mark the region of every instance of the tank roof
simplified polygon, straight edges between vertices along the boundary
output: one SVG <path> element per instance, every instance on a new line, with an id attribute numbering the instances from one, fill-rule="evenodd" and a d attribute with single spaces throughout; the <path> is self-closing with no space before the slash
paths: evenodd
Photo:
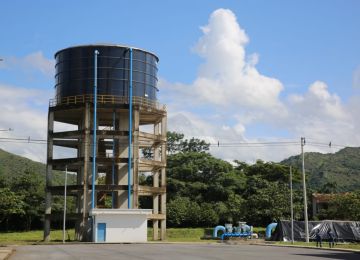
<path id="1" fill-rule="evenodd" d="M 55 53 L 54 58 L 59 52 L 63 52 L 62 51 L 74 48 L 89 47 L 112 47 L 127 48 L 131 48 L 135 50 L 138 50 L 143 52 L 148 53 L 156 57 L 158 63 L 159 61 L 159 59 L 157 55 L 152 52 L 139 48 L 126 45 L 117 44 L 105 43 L 95 43 L 97 44 L 93 44 L 77 45 L 68 47 L 60 50 Z"/>

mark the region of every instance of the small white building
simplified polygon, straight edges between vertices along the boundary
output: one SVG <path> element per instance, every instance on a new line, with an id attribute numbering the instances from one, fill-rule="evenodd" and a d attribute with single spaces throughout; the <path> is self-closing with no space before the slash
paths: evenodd
<path id="1" fill-rule="evenodd" d="M 107 243 L 138 242 L 147 242 L 147 216 L 153 213 L 151 209 L 100 209 L 96 208 L 91 210 L 90 214 L 93 218 L 94 227 L 93 230 L 93 242 Z"/>

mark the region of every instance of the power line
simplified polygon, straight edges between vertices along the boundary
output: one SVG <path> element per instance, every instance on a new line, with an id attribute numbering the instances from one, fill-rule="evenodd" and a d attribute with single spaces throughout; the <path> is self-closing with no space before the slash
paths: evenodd
<path id="1" fill-rule="evenodd" d="M 223 142 L 225 143 L 219 141 L 218 143 L 210 143 L 209 145 L 210 147 L 229 148 L 242 148 L 242 147 L 246 148 L 277 147 L 292 146 L 296 146 L 300 144 L 298 141 L 279 141 L 263 142 L 265 141 L 257 142 Z M 7 143 L 20 143 L 27 144 L 25 143 L 38 144 L 42 144 L 46 145 L 49 142 L 45 139 L 31 139 L 31 137 L 23 138 L 0 137 L 0 142 Z M 311 141 L 306 143 L 308 146 L 319 147 L 333 147 L 338 148 L 353 147 L 357 146 L 352 146 L 337 144 L 318 142 Z M 128 146 L 128 142 L 124 141 L 123 142 L 117 141 L 117 146 L 123 147 Z M 61 141 L 59 140 L 68 141 L 78 141 L 78 139 L 53 139 L 53 141 Z M 183 145 L 180 143 L 178 144 L 171 144 L 171 146 L 180 147 Z M 82 142 L 83 144 L 92 146 L 92 142 Z M 141 143 L 136 143 L 132 146 L 139 146 Z"/>

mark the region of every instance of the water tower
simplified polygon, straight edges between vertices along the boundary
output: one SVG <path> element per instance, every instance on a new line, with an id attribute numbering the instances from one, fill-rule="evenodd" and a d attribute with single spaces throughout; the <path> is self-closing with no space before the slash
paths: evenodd
<path id="1" fill-rule="evenodd" d="M 76 203 L 76 212 L 70 216 L 76 218 L 76 238 L 81 241 L 91 241 L 92 221 L 89 213 L 91 209 L 105 207 L 105 201 L 110 202 L 110 207 L 115 209 L 124 208 L 135 209 L 139 208 L 139 197 L 147 196 L 152 198 L 152 213 L 148 218 L 153 223 L 154 239 L 165 239 L 166 229 L 166 130 L 167 115 L 165 107 L 157 102 L 157 69 L 158 57 L 152 53 L 141 49 L 118 45 L 97 44 L 71 47 L 56 52 L 55 97 L 49 102 L 46 184 L 44 239 L 50 240 L 51 219 L 57 218 L 51 211 L 55 196 L 64 196 L 64 186 L 55 186 L 53 180 L 55 174 L 66 169 L 76 175 L 76 184 L 67 185 L 67 196 L 74 196 Z M 142 173 L 153 176 L 152 186 L 139 185 L 139 177 Z M 146 148 L 152 155 L 144 158 L 141 151 Z"/>

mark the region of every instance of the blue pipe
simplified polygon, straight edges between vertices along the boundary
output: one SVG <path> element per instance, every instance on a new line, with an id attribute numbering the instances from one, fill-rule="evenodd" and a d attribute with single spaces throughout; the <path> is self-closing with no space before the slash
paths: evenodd
<path id="1" fill-rule="evenodd" d="M 131 175 L 132 155 L 132 106 L 133 86 L 132 87 L 133 75 L 133 49 L 129 47 L 130 62 L 129 71 L 130 69 L 129 82 L 129 138 L 128 159 L 128 209 L 132 208 L 131 207 Z"/>
<path id="2" fill-rule="evenodd" d="M 96 177 L 95 179 L 96 171 L 96 147 L 97 141 L 96 143 L 97 117 L 97 57 L 100 51 L 96 50 L 94 52 L 94 108 L 93 129 L 93 153 L 92 174 L 92 195 L 91 208 L 94 209 L 95 205 L 95 183 Z"/>
<path id="3" fill-rule="evenodd" d="M 115 183 L 115 140 L 113 135 L 113 153 L 112 170 L 112 185 L 116 184 Z M 115 208 L 115 193 L 113 190 L 112 195 L 112 208 Z M 116 114 L 114 109 L 113 114 L 113 131 L 115 131 L 115 126 Z"/>
<path id="4" fill-rule="evenodd" d="M 265 234 L 267 239 L 270 239 L 271 238 L 271 234 L 272 230 L 276 228 L 277 224 L 278 223 L 273 223 L 269 224 L 266 228 Z"/>
<path id="5" fill-rule="evenodd" d="M 224 234 L 225 232 L 225 227 L 220 225 L 218 226 L 216 226 L 213 232 L 213 238 L 217 238 L 218 234 L 218 231 L 223 231 Z"/>

